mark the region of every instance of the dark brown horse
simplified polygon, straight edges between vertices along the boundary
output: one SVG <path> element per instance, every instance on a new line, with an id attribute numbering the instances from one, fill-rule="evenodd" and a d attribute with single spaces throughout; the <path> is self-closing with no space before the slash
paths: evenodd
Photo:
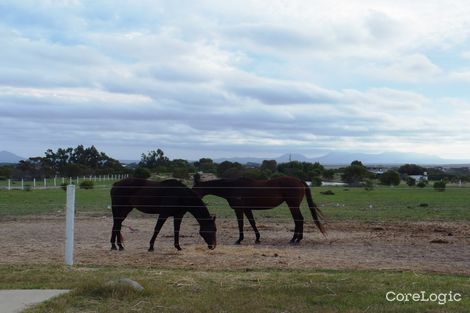
<path id="1" fill-rule="evenodd" d="M 199 223 L 200 227 L 200 234 L 208 245 L 209 249 L 214 249 L 216 246 L 216 231 L 215 218 L 210 215 L 207 208 L 197 194 L 180 182 L 176 180 L 167 180 L 158 182 L 134 178 L 128 178 L 115 183 L 111 190 L 112 208 L 114 224 L 113 222 L 111 241 L 111 249 L 116 250 L 116 238 L 119 250 L 123 250 L 121 231 L 122 223 L 129 213 L 135 208 L 144 213 L 153 214 L 159 214 L 153 235 L 150 241 L 149 251 L 154 251 L 154 243 L 158 234 L 168 217 L 174 216 L 174 245 L 178 250 L 182 250 L 179 244 L 179 235 L 180 227 L 184 214 L 187 212 L 191 213 Z"/>
<path id="2" fill-rule="evenodd" d="M 303 229 L 304 219 L 299 208 L 305 194 L 314 222 L 322 233 L 325 234 L 324 228 L 319 219 L 321 213 L 318 207 L 313 201 L 310 189 L 306 183 L 294 177 L 281 177 L 269 180 L 256 180 L 244 178 L 234 179 L 219 179 L 202 182 L 198 173 L 194 177 L 194 183 L 193 190 L 202 197 L 208 194 L 215 195 L 226 199 L 231 207 L 235 211 L 238 223 L 239 231 L 239 240 L 235 243 L 240 244 L 244 238 L 243 229 L 243 213 L 247 217 L 256 235 L 256 243 L 259 243 L 260 236 L 251 210 L 264 210 L 271 209 L 285 202 L 287 203 L 295 223 L 294 235 L 290 243 L 298 244 L 303 239 Z"/>

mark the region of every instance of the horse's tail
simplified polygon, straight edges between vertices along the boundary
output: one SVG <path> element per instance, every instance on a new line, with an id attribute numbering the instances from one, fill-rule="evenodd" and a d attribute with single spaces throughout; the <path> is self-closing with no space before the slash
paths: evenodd
<path id="1" fill-rule="evenodd" d="M 323 218 L 323 214 L 313 200 L 310 188 L 304 181 L 303 184 L 304 182 L 306 196 L 309 208 L 311 212 L 314 222 L 319 229 L 323 235 L 326 235 L 326 232 L 323 226 L 320 221 L 320 218 Z"/>

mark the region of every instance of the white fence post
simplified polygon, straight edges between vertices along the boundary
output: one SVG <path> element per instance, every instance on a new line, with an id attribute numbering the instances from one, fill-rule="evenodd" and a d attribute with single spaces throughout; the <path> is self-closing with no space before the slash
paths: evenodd
<path id="1" fill-rule="evenodd" d="M 65 255 L 65 265 L 73 265 L 74 239 L 74 223 L 75 201 L 75 185 L 71 184 L 67 186 L 66 210 L 66 232 Z"/>

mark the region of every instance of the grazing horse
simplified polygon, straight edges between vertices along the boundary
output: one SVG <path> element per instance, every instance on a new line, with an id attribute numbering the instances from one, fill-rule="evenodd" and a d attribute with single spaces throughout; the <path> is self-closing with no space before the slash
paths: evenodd
<path id="1" fill-rule="evenodd" d="M 121 230 L 122 223 L 129 213 L 135 208 L 144 213 L 153 214 L 159 214 L 158 218 L 148 251 L 153 251 L 156 238 L 167 218 L 173 215 L 174 219 L 174 245 L 176 249 L 181 250 L 179 243 L 179 234 L 181 222 L 183 217 L 186 212 L 190 212 L 200 224 L 200 234 L 208 245 L 209 249 L 214 249 L 216 246 L 216 231 L 215 218 L 210 215 L 207 208 L 197 194 L 180 182 L 176 180 L 167 180 L 158 182 L 134 178 L 127 178 L 113 184 L 111 192 L 113 219 L 113 224 L 111 240 L 111 249 L 116 250 L 116 238 L 119 250 L 123 250 Z"/>
<path id="2" fill-rule="evenodd" d="M 251 210 L 265 210 L 273 208 L 286 201 L 295 223 L 294 235 L 290 242 L 297 245 L 303 238 L 303 229 L 304 219 L 299 208 L 305 194 L 314 222 L 322 233 L 326 233 L 319 219 L 321 213 L 318 207 L 313 201 L 310 189 L 306 183 L 296 178 L 286 176 L 268 180 L 255 180 L 246 178 L 230 179 L 218 179 L 201 182 L 199 174 L 194 175 L 194 184 L 193 189 L 201 198 L 208 194 L 215 195 L 226 199 L 231 207 L 235 211 L 238 223 L 239 233 L 239 238 L 236 244 L 240 244 L 244 238 L 243 229 L 243 213 L 247 217 L 256 235 L 256 243 L 260 243 L 260 234 L 257 227 Z"/>

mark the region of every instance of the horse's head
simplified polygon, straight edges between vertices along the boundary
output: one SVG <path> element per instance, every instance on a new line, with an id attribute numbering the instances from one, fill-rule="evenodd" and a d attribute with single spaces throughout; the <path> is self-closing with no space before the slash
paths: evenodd
<path id="1" fill-rule="evenodd" d="M 216 230 L 217 232 L 215 221 L 216 217 L 215 216 L 211 216 L 210 218 L 205 220 L 204 222 L 200 224 L 200 234 L 203 238 L 204 240 L 207 244 L 209 249 L 213 250 L 216 246 Z"/>

